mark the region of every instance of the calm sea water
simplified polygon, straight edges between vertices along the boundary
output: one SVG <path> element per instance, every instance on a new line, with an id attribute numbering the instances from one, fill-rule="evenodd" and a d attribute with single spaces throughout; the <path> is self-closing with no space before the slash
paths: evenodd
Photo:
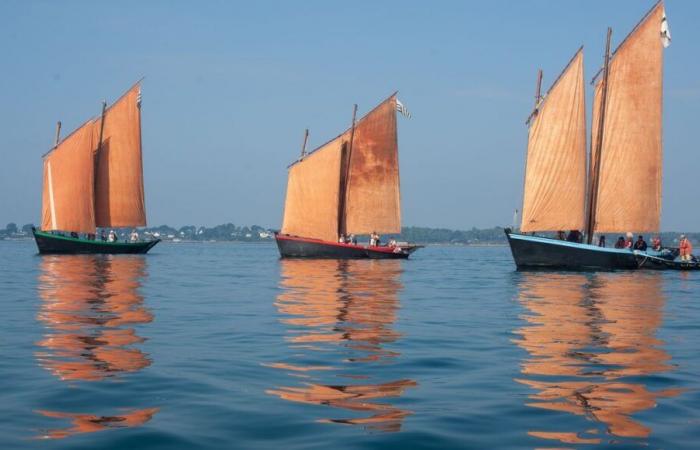
<path id="1" fill-rule="evenodd" d="M 3 319 L 0 333 L 0 449 L 137 449 L 282 448 L 286 449 L 383 448 L 565 448 L 666 449 L 697 448 L 700 435 L 700 273 L 516 273 L 507 248 L 432 247 L 421 250 L 409 261 L 325 261 L 279 260 L 274 245 L 216 244 L 161 244 L 147 256 L 37 256 L 33 242 L 0 242 L 0 286 Z"/>

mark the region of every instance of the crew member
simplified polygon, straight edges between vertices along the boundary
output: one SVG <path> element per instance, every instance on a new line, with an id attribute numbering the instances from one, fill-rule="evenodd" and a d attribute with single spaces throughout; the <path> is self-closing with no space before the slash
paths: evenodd
<path id="1" fill-rule="evenodd" d="M 630 249 L 634 248 L 633 247 L 633 234 L 630 232 L 626 233 L 625 248 Z"/>
<path id="2" fill-rule="evenodd" d="M 599 238 L 598 245 L 600 247 L 606 247 L 606 239 L 605 235 L 601 235 Z"/>
<path id="3" fill-rule="evenodd" d="M 652 249 L 655 251 L 661 251 L 662 247 L 660 236 L 657 235 L 652 238 Z"/>
<path id="4" fill-rule="evenodd" d="M 634 245 L 634 249 L 636 250 L 645 251 L 647 250 L 647 244 L 644 239 L 642 235 L 639 235 L 637 240 Z"/>
<path id="5" fill-rule="evenodd" d="M 137 229 L 133 229 L 131 234 L 130 235 L 130 241 L 132 242 L 136 242 L 139 240 L 139 236 L 136 230 Z"/>
<path id="6" fill-rule="evenodd" d="M 616 242 L 615 244 L 615 248 L 618 249 L 624 249 L 625 247 L 625 241 L 624 237 L 620 236 Z"/>
<path id="7" fill-rule="evenodd" d="M 689 239 L 685 235 L 681 235 L 679 244 L 680 252 L 680 256 L 682 261 L 692 261 L 692 251 L 693 247 Z"/>

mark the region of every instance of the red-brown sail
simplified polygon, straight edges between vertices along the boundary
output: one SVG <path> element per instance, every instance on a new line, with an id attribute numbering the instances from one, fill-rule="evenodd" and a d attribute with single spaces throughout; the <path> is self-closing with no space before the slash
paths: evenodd
<path id="1" fill-rule="evenodd" d="M 401 227 L 398 151 L 396 117 L 396 96 L 393 95 L 357 122 L 353 138 L 349 165 L 345 206 L 345 229 L 348 234 L 368 234 L 374 231 L 381 233 L 400 233 Z"/>
<path id="2" fill-rule="evenodd" d="M 94 202 L 94 169 L 95 129 L 99 127 L 99 120 L 90 120 L 58 144 L 56 148 L 44 157 L 44 166 L 42 202 L 42 229 L 46 231 L 57 230 L 91 233 L 95 233 Z"/>
<path id="3" fill-rule="evenodd" d="M 349 137 L 348 133 L 344 133 L 311 153 L 301 160 L 292 165 L 289 169 L 287 189 L 282 230 L 283 234 L 320 239 L 333 242 L 337 241 L 340 172 L 342 147 Z"/>
<path id="4" fill-rule="evenodd" d="M 145 226 L 146 222 L 142 163 L 141 140 L 140 109 L 139 103 L 140 85 L 137 84 L 109 108 L 105 111 L 102 138 L 96 157 L 95 210 L 95 222 L 98 227 L 122 227 Z"/>
<path id="5" fill-rule="evenodd" d="M 586 148 L 585 99 L 583 69 L 583 52 L 581 48 L 576 54 L 540 104 L 530 123 L 521 228 L 521 232 L 583 229 L 584 224 L 586 165 Z"/>
<path id="6" fill-rule="evenodd" d="M 596 201 L 594 232 L 622 232 L 635 230 L 641 232 L 659 231 L 660 225 L 662 165 L 662 80 L 663 50 L 661 30 L 664 13 L 663 3 L 659 2 L 654 8 L 622 43 L 614 53 L 609 68 L 607 95 L 600 160 L 599 184 Z M 593 149 L 596 149 L 602 91 L 600 79 L 596 85 L 593 112 Z"/>

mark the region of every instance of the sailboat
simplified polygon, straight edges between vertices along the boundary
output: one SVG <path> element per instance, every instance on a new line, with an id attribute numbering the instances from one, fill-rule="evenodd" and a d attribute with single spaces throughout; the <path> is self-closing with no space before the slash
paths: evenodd
<path id="1" fill-rule="evenodd" d="M 40 254 L 55 253 L 73 254 L 78 253 L 145 253 L 158 243 L 159 239 L 147 241 L 108 241 L 96 237 L 96 228 L 117 228 L 146 226 L 146 220 L 142 165 L 140 108 L 141 102 L 140 81 L 109 107 L 103 102 L 102 115 L 91 119 L 60 141 L 60 122 L 58 123 L 55 147 L 43 156 L 42 230 L 32 230 Z M 88 238 L 80 238 L 78 233 L 84 233 Z"/>
<path id="2" fill-rule="evenodd" d="M 405 243 L 391 243 L 395 245 L 371 245 L 359 244 L 349 236 L 401 232 L 401 219 L 396 114 L 397 109 L 404 110 L 395 93 L 356 122 L 357 105 L 354 106 L 352 124 L 348 130 L 309 153 L 305 152 L 308 130 L 305 136 L 301 157 L 288 168 L 288 180 L 282 228 L 275 238 L 282 257 L 350 258 L 406 258 L 421 246 Z"/>
<path id="3" fill-rule="evenodd" d="M 541 71 L 538 80 L 535 109 L 528 120 L 529 133 L 522 214 L 519 234 L 507 228 L 506 233 L 517 268 L 553 268 L 585 270 L 637 269 L 639 252 L 593 245 L 594 234 L 636 232 L 658 232 L 660 225 L 662 158 L 662 96 L 663 50 L 670 42 L 663 2 L 659 1 L 642 19 L 611 55 L 610 48 L 612 30 L 608 29 L 604 66 L 594 80 L 595 85 L 590 152 L 586 156 L 585 92 L 583 74 L 583 48 L 579 49 L 545 96 L 540 97 Z M 555 232 L 561 230 L 583 230 L 583 243 L 576 239 L 571 241 L 535 236 L 535 232 Z"/>

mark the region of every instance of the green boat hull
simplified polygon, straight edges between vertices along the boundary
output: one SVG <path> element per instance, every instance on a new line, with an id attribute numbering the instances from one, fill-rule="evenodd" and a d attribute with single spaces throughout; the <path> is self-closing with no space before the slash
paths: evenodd
<path id="1" fill-rule="evenodd" d="M 40 254 L 145 254 L 160 241 L 160 239 L 142 242 L 109 242 L 98 240 L 89 240 L 53 234 L 35 230 L 33 233 Z"/>

